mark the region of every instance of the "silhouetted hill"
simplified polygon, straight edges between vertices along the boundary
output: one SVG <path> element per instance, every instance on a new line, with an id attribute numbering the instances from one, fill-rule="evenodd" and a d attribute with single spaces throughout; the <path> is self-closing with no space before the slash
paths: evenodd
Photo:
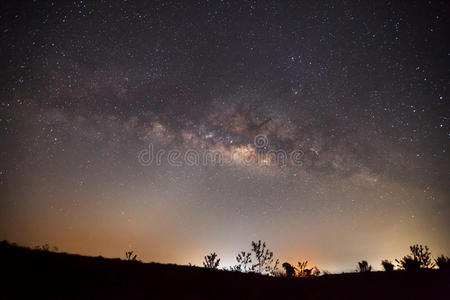
<path id="1" fill-rule="evenodd" d="M 3 277 L 0 299 L 119 299 L 163 299 L 167 298 L 190 299 L 323 299 L 449 299 L 450 291 L 450 274 L 436 270 L 432 270 L 410 273 L 397 271 L 392 273 L 376 272 L 364 274 L 353 273 L 306 278 L 282 278 L 223 271 L 217 271 L 196 267 L 137 262 L 43 251 L 14 246 L 3 242 L 0 246 L 0 264 Z"/>

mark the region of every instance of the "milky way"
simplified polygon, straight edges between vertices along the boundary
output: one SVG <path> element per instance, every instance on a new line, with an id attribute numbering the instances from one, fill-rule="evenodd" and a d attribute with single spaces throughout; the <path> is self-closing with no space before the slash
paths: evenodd
<path id="1" fill-rule="evenodd" d="M 237 252 L 247 248 L 251 240 L 264 239 L 283 262 L 306 259 L 325 269 L 336 271 L 351 270 L 359 259 L 368 259 L 377 269 L 382 258 L 394 259 L 405 253 L 412 242 L 428 244 L 434 254 L 449 253 L 449 115 L 448 96 L 450 47 L 447 42 L 449 6 L 444 1 L 374 2 L 257 1 L 139 2 L 36 1 L 27 3 L 10 2 L 1 5 L 1 70 L 0 237 L 27 245 L 48 243 L 66 251 L 92 255 L 123 256 L 124 250 L 133 249 L 145 261 L 199 264 L 205 253 L 216 250 L 225 265 L 232 265 Z M 215 153 L 234 158 L 227 164 L 186 162 L 184 154 L 190 151 L 198 154 Z M 150 147 L 165 153 L 161 163 L 143 164 L 138 155 Z M 282 164 L 271 153 L 298 153 L 299 163 Z M 168 151 L 180 152 L 180 164 L 174 165 L 167 160 Z M 254 144 L 257 137 L 263 138 L 264 145 Z"/>

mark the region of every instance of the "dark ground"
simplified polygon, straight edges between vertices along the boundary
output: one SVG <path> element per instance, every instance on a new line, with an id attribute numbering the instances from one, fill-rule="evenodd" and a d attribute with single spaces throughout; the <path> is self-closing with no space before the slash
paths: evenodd
<path id="1" fill-rule="evenodd" d="M 168 298 L 189 299 L 369 299 L 450 299 L 450 274 L 437 270 L 431 270 L 412 273 L 397 271 L 392 273 L 376 272 L 362 274 L 354 273 L 329 275 L 312 278 L 279 278 L 223 271 L 214 271 L 196 267 L 122 261 L 118 259 L 107 259 L 100 257 L 91 257 L 29 249 L 15 246 L 2 242 L 0 246 L 0 269 L 3 277 L 0 281 L 1 291 L 0 299 L 154 299 L 164 299 Z"/>

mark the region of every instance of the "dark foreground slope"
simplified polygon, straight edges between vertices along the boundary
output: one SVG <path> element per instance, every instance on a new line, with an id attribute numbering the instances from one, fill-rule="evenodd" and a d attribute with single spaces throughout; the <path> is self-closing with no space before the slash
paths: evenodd
<path id="1" fill-rule="evenodd" d="M 99 257 L 90 257 L 21 248 L 0 242 L 0 269 L 2 274 L 0 299 L 15 299 L 19 298 L 36 299 L 158 299 L 174 298 L 183 299 L 346 299 L 450 299 L 450 278 L 448 274 L 435 270 L 413 273 L 398 272 L 390 273 L 375 272 L 366 274 L 350 274 L 330 275 L 313 278 L 278 278 L 222 271 L 213 271 L 196 267 L 122 261 L 118 259 L 106 259 Z"/>

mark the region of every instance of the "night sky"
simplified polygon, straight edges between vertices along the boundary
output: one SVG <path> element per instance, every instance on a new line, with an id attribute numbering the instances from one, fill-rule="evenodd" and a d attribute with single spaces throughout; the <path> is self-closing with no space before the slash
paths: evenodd
<path id="1" fill-rule="evenodd" d="M 427 244 L 435 256 L 450 253 L 450 145 L 449 110 L 450 8 L 448 1 L 36 1 L 2 1 L 0 24 L 1 41 L 0 174 L 0 238 L 30 246 L 49 244 L 67 252 L 123 258 L 126 250 L 134 250 L 143 261 L 200 265 L 204 255 L 216 250 L 223 266 L 234 265 L 237 251 L 249 249 L 251 240 L 264 240 L 281 261 L 307 260 L 321 269 L 336 272 L 354 270 L 357 261 L 365 259 L 379 270 L 381 259 L 395 259 L 407 253 L 412 243 Z M 225 163 L 186 160 L 186 153 L 203 155 L 210 152 L 233 158 Z M 151 150 L 163 150 L 160 162 L 141 159 Z M 296 155 L 296 163 L 271 156 L 273 151 Z M 169 160 L 169 150 L 180 154 L 175 163 Z"/>

